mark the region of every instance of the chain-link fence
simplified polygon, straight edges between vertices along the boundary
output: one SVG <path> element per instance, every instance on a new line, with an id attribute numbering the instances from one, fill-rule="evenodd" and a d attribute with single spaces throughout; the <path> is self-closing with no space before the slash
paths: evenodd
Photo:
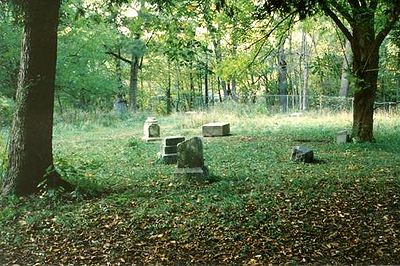
<path id="1" fill-rule="evenodd" d="M 344 97 L 322 96 L 309 96 L 303 97 L 296 95 L 297 96 L 289 95 L 266 95 L 258 99 L 257 103 L 264 102 L 267 108 L 274 111 L 279 112 L 294 112 L 324 110 L 338 112 L 343 111 L 347 111 L 351 112 L 353 109 L 353 98 Z"/>

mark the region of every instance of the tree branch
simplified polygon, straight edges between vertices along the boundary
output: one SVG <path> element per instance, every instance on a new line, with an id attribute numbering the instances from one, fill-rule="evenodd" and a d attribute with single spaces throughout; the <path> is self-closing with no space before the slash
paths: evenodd
<path id="1" fill-rule="evenodd" d="M 376 37 L 373 44 L 373 48 L 375 49 L 379 48 L 385 38 L 393 28 L 396 23 L 399 19 L 399 14 L 398 10 L 394 10 L 391 15 L 391 16 L 385 24 L 384 26 L 376 36 Z"/>
<path id="2" fill-rule="evenodd" d="M 345 8 L 336 2 L 334 2 L 336 1 L 332 2 L 332 5 L 340 15 L 341 15 L 351 24 L 355 23 L 353 17 L 349 14 L 351 13 L 347 12 Z"/>
<path id="3" fill-rule="evenodd" d="M 108 50 L 104 53 L 114 56 L 116 58 L 121 60 L 129 64 L 132 64 L 132 61 L 123 57 L 120 55 L 113 52 L 109 50 Z"/>
<path id="4" fill-rule="evenodd" d="M 323 7 L 322 5 L 323 10 L 334 22 L 339 28 L 346 37 L 352 44 L 353 41 L 353 37 L 350 31 L 349 30 L 338 17 L 331 9 L 324 5 Z"/>

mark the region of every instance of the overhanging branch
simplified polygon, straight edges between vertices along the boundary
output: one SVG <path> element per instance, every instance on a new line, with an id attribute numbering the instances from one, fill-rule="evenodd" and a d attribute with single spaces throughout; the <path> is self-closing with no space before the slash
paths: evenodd
<path id="1" fill-rule="evenodd" d="M 334 22 L 339 28 L 346 37 L 352 44 L 353 42 L 353 37 L 350 31 L 349 30 L 338 17 L 330 8 L 324 5 L 322 8 L 326 15 L 328 15 Z"/>

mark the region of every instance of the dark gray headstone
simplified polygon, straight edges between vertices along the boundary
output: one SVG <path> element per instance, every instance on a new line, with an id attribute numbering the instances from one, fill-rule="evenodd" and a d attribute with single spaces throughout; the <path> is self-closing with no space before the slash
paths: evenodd
<path id="1" fill-rule="evenodd" d="M 204 166 L 203 149 L 203 145 L 202 141 L 199 137 L 195 137 L 190 139 L 183 142 L 179 143 L 177 147 L 178 157 L 177 167 L 180 168 L 191 168 L 200 167 Z"/>
<path id="2" fill-rule="evenodd" d="M 172 146 L 177 145 L 185 140 L 185 137 L 181 136 L 170 136 L 165 138 L 164 137 L 163 144 L 166 146 Z"/>
<path id="3" fill-rule="evenodd" d="M 177 147 L 177 156 L 178 154 L 177 163 L 177 168 L 174 175 L 181 176 L 187 176 L 191 178 L 204 179 L 208 177 L 208 171 L 204 164 L 203 149 L 203 145 L 202 141 L 199 137 L 195 137 L 180 143 Z"/>
<path id="4" fill-rule="evenodd" d="M 314 162 L 314 152 L 310 148 L 303 146 L 296 146 L 293 148 L 292 155 L 292 160 L 296 162 L 299 162 L 310 163 Z"/>
<path id="5" fill-rule="evenodd" d="M 166 164 L 173 164 L 177 163 L 178 154 L 177 153 L 177 145 L 186 139 L 184 138 L 186 137 L 178 136 L 170 136 L 164 138 L 161 145 L 161 150 L 159 154 L 161 161 Z"/>

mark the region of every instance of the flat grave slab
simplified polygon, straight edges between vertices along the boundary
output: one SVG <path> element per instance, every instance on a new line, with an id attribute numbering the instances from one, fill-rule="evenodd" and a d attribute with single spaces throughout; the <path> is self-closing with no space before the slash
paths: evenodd
<path id="1" fill-rule="evenodd" d="M 230 134 L 230 124 L 226 122 L 215 122 L 211 123 L 205 124 L 202 126 L 202 135 L 205 137 L 224 136 L 226 136 Z"/>

